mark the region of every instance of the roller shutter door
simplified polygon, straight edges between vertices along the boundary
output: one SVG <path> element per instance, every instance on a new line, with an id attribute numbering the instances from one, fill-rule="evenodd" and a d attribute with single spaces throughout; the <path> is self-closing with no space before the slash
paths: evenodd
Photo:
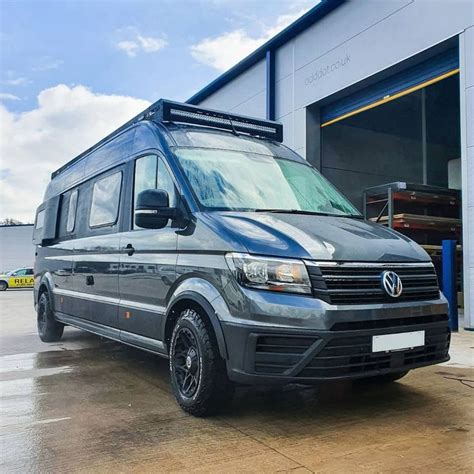
<path id="1" fill-rule="evenodd" d="M 373 85 L 325 106 L 321 110 L 321 128 L 354 115 L 415 91 L 453 75 L 459 73 L 459 63 L 458 48 L 452 48 L 404 71 L 398 73 Z"/>

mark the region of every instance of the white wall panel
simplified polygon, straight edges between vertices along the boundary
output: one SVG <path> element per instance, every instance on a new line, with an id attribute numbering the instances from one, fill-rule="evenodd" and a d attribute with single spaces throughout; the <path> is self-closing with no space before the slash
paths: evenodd
<path id="1" fill-rule="evenodd" d="M 260 118 L 266 118 L 266 94 L 264 90 L 262 92 L 235 107 L 231 108 L 230 111 L 238 114 L 247 115 Z"/>
<path id="2" fill-rule="evenodd" d="M 281 117 L 286 115 L 294 111 L 293 96 L 293 74 L 285 78 L 280 80 L 276 82 L 275 105 L 275 116 L 277 120 Z"/>
<path id="3" fill-rule="evenodd" d="M 295 68 L 299 69 L 337 47 L 353 38 L 384 19 L 410 4 L 412 0 L 354 0 L 342 5 L 328 15 L 295 38 Z"/>
<path id="4" fill-rule="evenodd" d="M 294 70 L 294 40 L 291 41 L 278 48 L 275 55 L 275 76 L 277 81 L 291 74 L 293 74 Z"/>
<path id="5" fill-rule="evenodd" d="M 470 87 L 474 86 L 474 26 L 466 30 L 464 35 L 465 43 L 465 75 L 466 87 Z M 474 1 L 473 3 L 473 10 L 474 8 Z"/>
<path id="6" fill-rule="evenodd" d="M 234 109 L 255 96 L 266 89 L 266 68 L 265 61 L 262 60 L 216 92 L 204 100 L 199 105 L 206 107 L 229 111 Z M 265 116 L 265 108 L 260 112 L 259 116 Z"/>
<path id="7" fill-rule="evenodd" d="M 460 32 L 472 24 L 472 2 L 459 1 L 454 0 L 449 2 L 433 1 L 435 2 L 421 1 L 413 2 L 392 15 L 364 30 L 350 40 L 333 49 L 323 56 L 295 71 L 295 107 L 298 108 L 320 100 L 330 95 L 426 49 Z M 344 20 L 338 16 L 343 10 L 337 9 L 325 19 L 334 21 L 333 31 L 334 36 Z M 376 2 L 380 6 L 386 2 Z M 294 53 L 297 58 L 298 47 Z M 359 2 L 358 6 L 366 2 Z"/>
<path id="8" fill-rule="evenodd" d="M 474 109 L 474 88 L 472 84 L 474 63 L 473 28 L 471 27 L 460 35 L 460 66 L 461 70 L 460 79 L 461 125 L 461 156 L 462 160 L 463 234 L 464 295 L 465 295 L 464 326 L 474 329 Z"/>
<path id="9" fill-rule="evenodd" d="M 474 87 L 472 86 L 465 90 L 466 98 L 466 106 L 467 124 L 471 124 L 467 128 L 466 139 L 467 137 L 467 146 L 470 147 L 474 146 Z M 474 63 L 474 59 L 470 61 Z"/>
<path id="10" fill-rule="evenodd" d="M 301 108 L 296 110 L 294 114 L 294 148 L 306 148 L 306 108 Z"/>

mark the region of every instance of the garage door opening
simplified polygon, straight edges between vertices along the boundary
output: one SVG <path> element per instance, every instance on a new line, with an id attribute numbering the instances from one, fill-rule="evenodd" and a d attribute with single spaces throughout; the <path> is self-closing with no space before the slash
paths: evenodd
<path id="1" fill-rule="evenodd" d="M 460 117 L 458 53 L 456 47 L 444 53 L 372 86 L 324 107 L 321 114 L 321 168 L 323 173 L 345 192 L 352 201 L 362 210 L 363 206 L 361 189 L 394 181 L 400 181 L 460 189 Z"/>
<path id="2" fill-rule="evenodd" d="M 320 161 L 322 173 L 349 197 L 352 202 L 369 218 L 375 219 L 406 234 L 425 247 L 439 269 L 442 239 L 456 240 L 459 244 L 459 267 L 461 271 L 461 161 L 459 72 L 456 47 L 428 61 L 364 90 L 321 108 L 321 154 Z"/>

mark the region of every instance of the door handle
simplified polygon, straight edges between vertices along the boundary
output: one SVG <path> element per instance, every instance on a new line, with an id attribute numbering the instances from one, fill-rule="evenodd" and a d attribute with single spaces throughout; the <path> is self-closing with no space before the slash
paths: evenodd
<path id="1" fill-rule="evenodd" d="M 91 286 L 94 285 L 94 279 L 93 275 L 87 275 L 86 278 L 86 284 L 87 286 Z"/>
<path id="2" fill-rule="evenodd" d="M 129 256 L 132 256 L 134 254 L 135 250 L 132 244 L 130 243 L 128 243 L 125 248 L 126 252 Z"/>

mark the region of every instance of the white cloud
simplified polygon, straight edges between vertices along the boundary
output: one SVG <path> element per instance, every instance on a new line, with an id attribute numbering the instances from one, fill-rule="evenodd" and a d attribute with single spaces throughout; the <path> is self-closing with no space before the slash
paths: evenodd
<path id="1" fill-rule="evenodd" d="M 30 83 L 31 81 L 24 77 L 19 77 L 10 79 L 4 81 L 5 84 L 13 86 L 17 86 L 26 85 Z"/>
<path id="2" fill-rule="evenodd" d="M 0 93 L 0 101 L 5 100 L 19 100 L 21 99 L 17 96 L 13 94 L 7 93 Z"/>
<path id="3" fill-rule="evenodd" d="M 206 38 L 198 43 L 191 46 L 191 53 L 194 58 L 201 63 L 208 65 L 220 71 L 225 71 L 237 63 L 289 25 L 306 12 L 310 8 L 306 8 L 296 12 L 279 16 L 273 25 L 264 27 L 261 35 L 254 37 L 250 36 L 244 29 L 237 29 L 213 38 Z"/>
<path id="4" fill-rule="evenodd" d="M 92 145 L 145 108 L 150 104 L 146 101 L 126 96 L 96 94 L 84 86 L 69 87 L 62 84 L 42 91 L 38 96 L 38 105 L 35 109 L 19 114 L 11 112 L 0 104 L 0 201 L 0 220 L 9 217 L 28 222 L 33 221 L 35 209 L 42 201 L 45 188 L 53 171 Z"/>
<path id="5" fill-rule="evenodd" d="M 118 31 L 119 36 L 123 38 L 116 43 L 116 47 L 120 50 L 125 52 L 130 57 L 135 57 L 139 52 L 148 53 L 152 53 L 157 52 L 166 47 L 168 43 L 166 39 L 162 37 L 157 37 L 145 36 L 139 33 L 136 28 L 132 27 L 126 28 Z"/>
<path id="6" fill-rule="evenodd" d="M 64 60 L 52 58 L 48 56 L 47 57 L 41 58 L 36 65 L 32 67 L 33 72 L 34 71 L 40 72 L 57 69 L 64 64 Z"/>
<path id="7" fill-rule="evenodd" d="M 128 56 L 132 57 L 136 56 L 137 52 L 139 48 L 138 44 L 134 41 L 121 41 L 116 44 L 117 48 L 125 52 Z"/>

